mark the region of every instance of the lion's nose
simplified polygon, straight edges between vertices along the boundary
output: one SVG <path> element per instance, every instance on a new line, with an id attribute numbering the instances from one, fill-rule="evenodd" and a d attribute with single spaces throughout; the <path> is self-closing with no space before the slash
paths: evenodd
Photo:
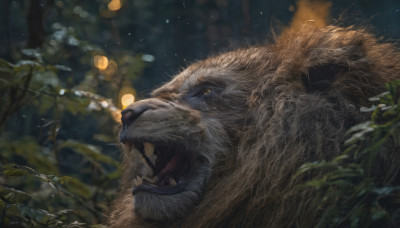
<path id="1" fill-rule="evenodd" d="M 132 108 L 123 110 L 121 113 L 121 120 L 124 128 L 126 128 L 133 122 L 143 113 L 150 108 L 149 107 L 149 106 L 145 104 Z"/>

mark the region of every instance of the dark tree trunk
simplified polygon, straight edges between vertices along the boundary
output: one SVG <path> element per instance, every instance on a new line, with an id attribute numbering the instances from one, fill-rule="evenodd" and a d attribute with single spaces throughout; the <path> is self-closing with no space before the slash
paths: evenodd
<path id="1" fill-rule="evenodd" d="M 4 53 L 0 53 L 1 57 L 7 60 L 11 60 L 10 35 L 10 25 L 9 21 L 10 17 L 10 10 L 11 0 L 5 0 L 3 5 L 4 9 L 3 21 L 4 30 L 5 42 L 4 49 Z"/>
<path id="2" fill-rule="evenodd" d="M 41 5 L 41 0 L 30 0 L 30 3 L 28 11 L 27 18 L 28 31 L 29 35 L 27 43 L 27 48 L 36 48 L 41 46 L 44 40 L 45 34 L 45 32 L 43 20 L 43 9 Z"/>

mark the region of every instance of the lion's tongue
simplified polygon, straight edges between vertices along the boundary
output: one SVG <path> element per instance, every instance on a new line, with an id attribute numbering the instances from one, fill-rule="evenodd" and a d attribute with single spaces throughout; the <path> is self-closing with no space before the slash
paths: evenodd
<path id="1" fill-rule="evenodd" d="M 182 161 L 182 157 L 178 155 L 175 155 L 167 164 L 162 170 L 160 173 L 160 174 L 164 174 L 168 172 L 171 172 L 177 169 L 179 165 Z"/>

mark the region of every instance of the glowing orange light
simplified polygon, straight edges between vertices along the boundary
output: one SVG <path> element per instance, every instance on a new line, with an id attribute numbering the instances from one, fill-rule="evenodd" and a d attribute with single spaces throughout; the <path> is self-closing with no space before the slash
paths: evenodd
<path id="1" fill-rule="evenodd" d="M 107 57 L 103 56 L 96 55 L 94 58 L 94 64 L 97 68 L 101 70 L 105 70 L 108 66 L 108 64 L 109 62 Z"/>
<path id="2" fill-rule="evenodd" d="M 300 29 L 306 25 L 312 28 L 322 28 L 327 26 L 330 17 L 329 16 L 330 9 L 333 3 L 329 1 L 317 0 L 300 0 L 296 2 L 296 6 L 292 5 L 289 7 L 289 11 L 293 12 L 294 11 L 295 13 L 289 26 L 285 28 L 281 34 L 284 38 L 288 33 L 289 35 L 300 30 Z"/>
<path id="3" fill-rule="evenodd" d="M 116 11 L 120 9 L 121 8 L 121 4 L 120 0 L 112 0 L 108 5 L 108 9 L 111 11 Z"/>
<path id="4" fill-rule="evenodd" d="M 124 95 L 123 95 L 121 99 L 121 103 L 123 107 L 124 108 L 133 103 L 134 103 L 135 99 L 135 97 L 131 94 L 126 94 Z"/>

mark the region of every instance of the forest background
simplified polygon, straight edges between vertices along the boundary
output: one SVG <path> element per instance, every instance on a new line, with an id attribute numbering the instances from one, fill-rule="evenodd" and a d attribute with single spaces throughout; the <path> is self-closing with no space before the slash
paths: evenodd
<path id="1" fill-rule="evenodd" d="M 267 1 L 231 0 L 98 0 L 89 1 L 68 0 L 2 0 L 0 4 L 0 203 L 0 227 L 100 227 L 117 191 L 120 172 L 120 155 L 117 138 L 120 111 L 127 103 L 147 97 L 151 90 L 167 81 L 183 67 L 198 59 L 242 46 L 272 42 L 275 36 L 291 21 L 300 2 L 293 0 Z M 400 2 L 396 0 L 335 0 L 330 6 L 331 23 L 343 26 L 353 25 L 365 27 L 386 41 L 395 42 L 400 38 Z M 392 103 L 399 102 L 395 98 L 400 91 L 392 84 Z M 395 188 L 381 194 L 391 194 L 400 190 Z M 378 220 L 388 215 L 379 210 Z M 381 112 L 376 107 L 367 111 Z M 312 169 L 324 164 L 312 164 Z M 354 132 L 371 127 L 366 125 Z M 359 143 L 360 137 L 352 143 Z"/>

